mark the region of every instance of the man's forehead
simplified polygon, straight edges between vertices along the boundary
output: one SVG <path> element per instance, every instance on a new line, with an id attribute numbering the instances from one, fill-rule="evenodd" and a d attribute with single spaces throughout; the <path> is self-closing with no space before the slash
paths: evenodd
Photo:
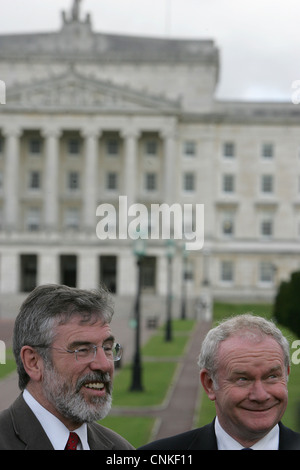
<path id="1" fill-rule="evenodd" d="M 97 319 L 94 318 L 89 321 L 83 321 L 83 318 L 79 315 L 75 315 L 69 318 L 68 321 L 61 324 L 57 325 L 56 330 L 56 335 L 59 336 L 65 334 L 69 335 L 76 334 L 85 335 L 89 334 L 93 334 L 97 335 L 101 332 L 105 333 L 110 331 L 110 325 L 99 318 Z"/>
<path id="2" fill-rule="evenodd" d="M 220 343 L 218 353 L 219 362 L 223 360 L 236 360 L 239 358 L 250 359 L 256 357 L 264 359 L 268 357 L 273 357 L 283 362 L 283 351 L 281 347 L 273 337 L 265 335 L 261 335 L 260 338 L 247 335 L 238 335 L 233 335 Z"/>

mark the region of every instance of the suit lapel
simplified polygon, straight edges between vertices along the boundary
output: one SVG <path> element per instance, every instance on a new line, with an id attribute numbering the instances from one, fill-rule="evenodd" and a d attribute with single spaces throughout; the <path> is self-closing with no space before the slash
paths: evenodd
<path id="1" fill-rule="evenodd" d="M 24 444 L 26 450 L 53 450 L 53 446 L 47 436 L 39 422 L 33 413 L 24 400 L 21 394 L 13 404 L 10 409 L 12 420 L 15 432 L 17 436 Z"/>
<path id="2" fill-rule="evenodd" d="M 286 427 L 280 422 L 279 425 L 280 432 L 279 439 L 279 450 L 300 450 L 300 434 L 295 432 L 290 429 Z"/>
<path id="3" fill-rule="evenodd" d="M 89 446 L 91 450 L 111 450 L 115 447 L 113 442 L 108 439 L 94 423 L 90 423 L 92 424 L 88 424 L 87 430 L 88 434 L 88 440 Z"/>
<path id="4" fill-rule="evenodd" d="M 207 450 L 218 450 L 217 446 L 217 442 L 214 428 L 214 424 L 215 420 L 213 420 L 213 422 L 201 428 L 200 428 L 196 431 L 194 439 L 192 439 L 188 449 Z"/>

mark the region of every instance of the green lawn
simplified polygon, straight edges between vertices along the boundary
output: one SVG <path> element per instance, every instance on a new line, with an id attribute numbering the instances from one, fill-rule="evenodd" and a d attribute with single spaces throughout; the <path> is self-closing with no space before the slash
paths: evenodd
<path id="1" fill-rule="evenodd" d="M 134 392 L 130 391 L 131 379 L 131 365 L 126 365 L 120 372 L 116 374 L 114 381 L 113 406 L 132 407 L 138 407 L 159 405 L 163 403 L 167 391 L 172 381 L 173 376 L 177 366 L 177 362 L 144 362 L 142 366 L 142 381 L 144 389 L 142 392 L 138 391 Z"/>
<path id="2" fill-rule="evenodd" d="M 0 379 L 4 378 L 6 376 L 16 369 L 16 365 L 14 357 L 11 348 L 8 348 L 6 351 L 6 364 L 0 364 Z"/>
<path id="3" fill-rule="evenodd" d="M 178 358 L 183 355 L 188 341 L 190 333 L 196 322 L 189 320 L 173 320 L 173 340 L 170 342 L 165 342 L 164 337 L 164 327 L 162 327 L 149 339 L 147 343 L 142 349 L 142 380 L 144 391 L 140 392 L 132 392 L 129 390 L 131 382 L 131 365 L 127 365 L 117 372 L 114 382 L 113 407 L 140 407 L 161 405 L 165 399 L 169 390 L 172 385 L 178 363 Z M 134 447 L 138 447 L 148 442 L 151 436 L 152 430 L 155 423 L 155 418 L 140 416 L 109 416 L 100 422 L 119 433 L 129 441 Z"/>
<path id="4" fill-rule="evenodd" d="M 131 406 L 136 407 L 160 405 L 164 401 L 167 391 L 172 384 L 172 380 L 180 358 L 184 353 L 185 348 L 189 338 L 189 334 L 195 322 L 173 321 L 173 340 L 169 342 L 164 341 L 164 329 L 160 328 L 148 341 L 141 351 L 142 365 L 142 383 L 144 388 L 144 392 L 133 392 L 129 391 L 131 383 L 132 369 L 131 365 L 126 365 L 116 374 L 114 382 L 113 406 Z"/>
<path id="5" fill-rule="evenodd" d="M 150 417 L 136 416 L 109 416 L 100 422 L 100 424 L 109 428 L 113 430 L 125 438 L 136 448 L 140 447 L 149 441 L 151 434 L 155 421 L 155 419 Z"/>

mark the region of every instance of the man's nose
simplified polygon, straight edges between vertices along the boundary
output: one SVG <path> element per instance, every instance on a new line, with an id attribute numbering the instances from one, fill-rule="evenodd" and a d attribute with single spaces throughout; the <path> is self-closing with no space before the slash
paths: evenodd
<path id="1" fill-rule="evenodd" d="M 270 395 L 266 389 L 262 381 L 258 380 L 253 383 L 253 384 L 250 390 L 249 397 L 249 399 L 254 401 L 261 402 L 268 400 L 270 397 Z"/>
<path id="2" fill-rule="evenodd" d="M 104 349 L 102 347 L 98 347 L 94 358 L 93 360 L 89 365 L 92 370 L 102 370 L 103 372 L 108 371 L 110 371 L 114 366 L 114 365 L 113 361 L 109 360 L 105 353 Z"/>

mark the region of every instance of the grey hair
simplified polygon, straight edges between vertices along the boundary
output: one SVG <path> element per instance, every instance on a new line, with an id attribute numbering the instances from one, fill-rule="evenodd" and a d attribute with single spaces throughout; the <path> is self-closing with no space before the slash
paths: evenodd
<path id="1" fill-rule="evenodd" d="M 284 359 L 284 363 L 286 370 L 286 375 L 288 375 L 288 370 L 290 362 L 289 342 L 283 335 L 273 322 L 259 316 L 255 316 L 249 312 L 248 314 L 239 315 L 226 319 L 217 326 L 209 331 L 202 344 L 201 350 L 198 362 L 200 369 L 207 369 L 216 387 L 217 383 L 218 357 L 218 349 L 221 342 L 242 332 L 249 334 L 253 337 L 271 336 L 282 348 Z"/>
<path id="2" fill-rule="evenodd" d="M 100 319 L 105 323 L 110 323 L 113 315 L 113 310 L 107 289 L 103 285 L 96 290 L 85 290 L 73 288 L 63 285 L 50 284 L 37 287 L 32 291 L 22 304 L 14 325 L 13 342 L 13 350 L 17 366 L 19 378 L 19 387 L 23 391 L 30 379 L 24 368 L 20 355 L 22 347 L 26 345 L 34 347 L 38 350 L 44 361 L 49 363 L 50 357 L 47 347 L 51 346 L 55 336 L 57 326 L 69 322 L 72 316 L 77 315 L 81 316 L 81 323 L 92 323 Z M 44 347 L 38 348 L 39 345 Z"/>

